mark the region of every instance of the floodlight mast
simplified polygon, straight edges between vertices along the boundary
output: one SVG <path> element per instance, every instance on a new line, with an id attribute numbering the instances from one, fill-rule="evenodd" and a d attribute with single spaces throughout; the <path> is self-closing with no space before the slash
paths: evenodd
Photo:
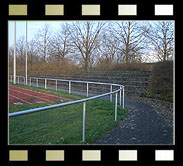
<path id="1" fill-rule="evenodd" d="M 14 23 L 14 84 L 16 84 L 16 20 Z"/>

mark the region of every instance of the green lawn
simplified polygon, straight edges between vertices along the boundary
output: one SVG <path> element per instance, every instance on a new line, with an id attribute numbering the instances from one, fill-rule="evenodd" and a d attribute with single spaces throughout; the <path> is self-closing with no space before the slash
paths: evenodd
<path id="1" fill-rule="evenodd" d="M 86 128 L 85 132 L 86 140 L 84 143 L 82 141 L 82 125 L 83 121 L 82 104 L 76 104 L 60 108 L 53 109 L 35 113 L 13 117 L 9 118 L 9 144 L 88 144 L 92 144 L 106 134 L 106 132 L 119 125 L 120 121 L 124 119 L 125 116 L 127 116 L 127 111 L 118 106 L 118 119 L 115 123 L 114 118 L 114 104 L 106 100 L 99 99 L 95 100 L 89 101 L 86 104 Z M 27 105 L 23 105 L 9 106 L 9 112 L 14 112 L 43 106 L 52 104 L 56 104 L 56 101 L 51 103 L 44 103 Z M 18 86 L 30 88 L 36 90 L 43 91 L 52 94 L 54 94 L 75 99 L 83 98 L 82 96 L 74 95 L 70 95 L 66 93 L 62 92 L 56 92 L 52 90 L 47 90 L 34 87 L 29 87 L 22 85 L 18 85 Z"/>

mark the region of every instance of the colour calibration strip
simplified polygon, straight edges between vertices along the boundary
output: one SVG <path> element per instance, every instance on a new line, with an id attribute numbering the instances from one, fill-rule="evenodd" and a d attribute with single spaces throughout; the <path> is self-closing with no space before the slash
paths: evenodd
<path id="1" fill-rule="evenodd" d="M 102 161 L 102 151 L 100 150 L 82 150 L 82 161 Z M 65 161 L 65 155 L 67 155 L 64 150 L 46 150 L 45 155 L 45 160 L 48 161 Z M 136 150 L 119 150 L 118 153 L 118 161 L 138 161 L 138 151 Z M 174 150 L 155 150 L 155 158 L 154 156 L 155 161 L 174 161 Z M 10 150 L 9 153 L 9 161 L 28 161 L 28 150 Z"/>
<path id="2" fill-rule="evenodd" d="M 12 16 L 18 15 L 22 16 L 26 16 L 27 14 L 27 5 L 9 5 L 9 15 Z"/>
<path id="3" fill-rule="evenodd" d="M 64 161 L 64 150 L 46 150 L 46 161 Z"/>
<path id="4" fill-rule="evenodd" d="M 10 150 L 9 153 L 9 161 L 28 161 L 28 151 L 26 150 Z"/>
<path id="5" fill-rule="evenodd" d="M 118 15 L 125 15 L 123 16 L 128 15 L 137 15 L 137 5 L 118 5 Z"/>
<path id="6" fill-rule="evenodd" d="M 45 5 L 45 15 L 54 15 L 57 16 L 55 15 L 60 16 L 64 15 L 64 5 Z"/>
<path id="7" fill-rule="evenodd" d="M 118 7 L 118 16 L 137 16 L 138 14 L 137 8 L 137 4 L 128 4 L 130 5 L 123 4 L 119 4 Z M 81 6 L 81 15 L 84 16 L 100 16 L 101 14 L 101 5 L 99 4 L 94 5 L 90 4 L 91 5 L 84 4 L 82 5 Z M 45 15 L 48 16 L 63 16 L 64 14 L 64 4 L 58 4 L 56 5 L 45 5 Z M 18 5 L 10 4 L 9 7 L 9 16 L 24 16 L 28 15 L 28 9 L 27 11 L 28 6 L 26 4 L 22 5 Z M 157 16 L 173 16 L 173 5 L 155 5 L 154 8 L 154 15 Z"/>

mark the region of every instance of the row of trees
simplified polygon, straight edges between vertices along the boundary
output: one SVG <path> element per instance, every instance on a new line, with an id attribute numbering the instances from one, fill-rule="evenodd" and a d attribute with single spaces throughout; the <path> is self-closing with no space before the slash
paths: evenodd
<path id="1" fill-rule="evenodd" d="M 34 70 L 34 66 L 42 66 L 43 68 L 47 68 L 51 66 L 51 68 L 69 69 L 75 70 L 81 68 L 87 71 L 95 67 L 96 68 L 104 67 L 108 68 L 112 65 L 136 62 L 146 62 L 151 59 L 155 59 L 159 61 L 164 61 L 172 59 L 174 44 L 174 26 L 173 22 L 169 21 L 144 22 L 134 21 L 92 21 L 84 22 L 79 21 L 75 22 L 66 22 L 60 24 L 60 29 L 55 32 L 49 24 L 46 24 L 39 30 L 28 44 L 28 62 L 30 70 Z M 16 41 L 17 56 L 17 65 L 23 67 L 25 64 L 25 37 L 23 36 Z M 13 66 L 13 46 L 10 46 L 9 51 L 9 62 L 10 66 Z"/>

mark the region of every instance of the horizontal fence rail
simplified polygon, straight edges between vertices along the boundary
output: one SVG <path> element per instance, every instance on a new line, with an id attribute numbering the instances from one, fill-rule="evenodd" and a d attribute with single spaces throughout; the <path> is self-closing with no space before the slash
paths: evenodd
<path id="1" fill-rule="evenodd" d="M 86 86 L 86 94 L 87 98 L 82 99 L 58 104 L 41 107 L 27 110 L 11 113 L 9 113 L 9 117 L 13 117 L 21 115 L 23 115 L 35 112 L 43 111 L 56 108 L 70 105 L 74 104 L 83 103 L 83 143 L 85 140 L 85 125 L 86 119 L 85 115 L 86 111 L 86 102 L 92 100 L 104 97 L 105 96 L 110 96 L 110 100 L 112 103 L 112 95 L 115 94 L 115 121 L 117 121 L 117 116 L 118 92 L 119 94 L 119 103 L 121 107 L 121 104 L 123 109 L 124 107 L 124 90 L 125 86 L 124 85 L 108 83 L 94 82 L 88 81 L 68 80 L 59 79 L 45 78 L 30 77 L 29 80 L 29 85 L 32 86 L 40 87 L 46 89 L 48 88 L 48 84 L 50 87 L 52 84 L 52 89 L 58 91 L 58 87 L 59 83 L 64 83 L 63 86 L 68 89 L 64 91 L 67 91 L 70 95 L 72 92 L 72 84 L 79 83 L 77 84 L 82 84 Z M 103 86 L 101 85 L 109 86 L 108 92 L 109 90 L 109 92 L 98 95 L 92 96 L 93 97 L 88 97 L 89 95 L 89 89 L 90 85 L 98 85 Z M 16 83 L 25 85 L 25 77 L 23 76 L 16 76 Z M 13 76 L 11 75 L 9 75 L 9 81 L 12 82 L 13 82 Z"/>
<path id="2" fill-rule="evenodd" d="M 16 76 L 16 80 L 15 78 L 16 82 L 16 83 L 20 84 L 24 84 L 25 86 L 25 77 L 23 76 Z M 9 75 L 9 80 L 10 82 L 14 82 L 14 79 L 13 75 Z"/>

